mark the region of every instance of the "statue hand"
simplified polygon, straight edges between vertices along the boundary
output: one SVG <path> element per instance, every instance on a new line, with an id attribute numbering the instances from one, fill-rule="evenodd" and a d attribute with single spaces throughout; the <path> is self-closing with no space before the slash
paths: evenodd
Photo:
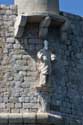
<path id="1" fill-rule="evenodd" d="M 37 53 L 37 58 L 40 59 L 41 59 L 41 58 L 43 54 L 40 52 Z"/>
<path id="2" fill-rule="evenodd" d="M 56 55 L 55 54 L 51 54 L 51 61 L 54 61 L 56 59 Z"/>

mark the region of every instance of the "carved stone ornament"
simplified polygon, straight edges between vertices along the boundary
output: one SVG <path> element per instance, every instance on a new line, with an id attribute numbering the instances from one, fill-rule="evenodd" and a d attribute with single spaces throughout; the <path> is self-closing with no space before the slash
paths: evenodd
<path id="1" fill-rule="evenodd" d="M 44 88 L 48 86 L 49 83 L 50 85 L 51 78 L 51 74 L 52 70 L 51 65 L 52 65 L 52 61 L 54 61 L 56 56 L 54 56 L 56 55 L 52 53 L 48 48 L 48 42 L 46 39 L 44 42 L 44 48 L 40 50 L 37 54 L 37 58 L 38 62 L 37 63 L 37 67 L 39 74 L 39 85 L 38 83 L 37 88 Z"/>

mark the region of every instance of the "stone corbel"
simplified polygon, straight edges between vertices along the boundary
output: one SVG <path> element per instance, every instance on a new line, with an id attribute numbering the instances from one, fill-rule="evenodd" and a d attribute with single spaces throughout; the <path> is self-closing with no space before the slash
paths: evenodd
<path id="1" fill-rule="evenodd" d="M 15 38 L 21 38 L 23 34 L 25 25 L 26 25 L 27 21 L 27 16 L 20 15 L 16 17 L 15 25 L 14 29 L 15 27 L 14 34 Z"/>
<path id="2" fill-rule="evenodd" d="M 21 38 L 23 34 L 25 26 L 27 22 L 32 23 L 38 23 L 39 25 L 39 37 L 41 38 L 43 34 L 43 37 L 46 36 L 47 32 L 48 34 L 48 28 L 50 25 L 57 26 L 62 26 L 64 24 L 65 20 L 66 19 L 62 16 L 58 15 L 54 16 L 55 15 L 48 15 L 50 16 L 46 15 L 42 14 L 44 15 L 35 15 L 31 16 L 23 15 L 18 15 L 16 18 L 14 29 L 14 34 L 15 38 Z"/>
<path id="3" fill-rule="evenodd" d="M 39 29 L 39 38 L 41 39 L 45 39 L 48 33 L 48 27 L 50 26 L 51 22 L 51 18 L 48 16 L 47 16 L 40 22 Z"/>

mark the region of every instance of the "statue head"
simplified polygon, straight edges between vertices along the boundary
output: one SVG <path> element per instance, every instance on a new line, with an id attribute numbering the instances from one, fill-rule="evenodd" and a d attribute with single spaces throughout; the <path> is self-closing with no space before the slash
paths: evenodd
<path id="1" fill-rule="evenodd" d="M 48 50 L 48 41 L 46 40 L 44 40 L 44 49 L 47 50 Z"/>

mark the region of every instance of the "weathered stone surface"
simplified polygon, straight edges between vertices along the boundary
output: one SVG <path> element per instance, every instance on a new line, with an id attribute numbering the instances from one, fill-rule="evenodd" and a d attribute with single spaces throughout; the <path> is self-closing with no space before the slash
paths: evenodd
<path id="1" fill-rule="evenodd" d="M 45 123 L 43 124 L 48 123 L 48 113 L 37 113 L 37 117 L 36 115 L 37 119 L 36 122 L 37 124 L 40 123 L 38 124 L 43 123 L 41 124 Z"/>
<path id="2" fill-rule="evenodd" d="M 19 124 L 23 123 L 23 121 L 22 114 L 15 113 L 11 113 L 10 115 L 9 113 L 9 124 Z"/>
<path id="3" fill-rule="evenodd" d="M 50 124 L 54 124 L 57 123 L 57 125 L 63 124 L 62 119 L 60 115 L 54 115 L 50 113 L 45 113 L 47 112 L 43 113 L 41 112 L 39 113 L 1 113 L 0 116 L 0 125 L 2 124 L 5 125 L 3 124 L 7 125 L 5 124 L 9 125 L 11 124 L 14 125 L 20 124 L 18 125 L 23 124 L 21 125 L 29 124 L 31 125 L 34 124 L 32 125 L 37 124 L 43 124 L 41 125 L 46 124 L 48 125 L 50 122 Z"/>
<path id="4" fill-rule="evenodd" d="M 26 124 L 35 124 L 36 118 L 36 114 L 34 113 L 25 113 L 23 114 L 23 118 L 24 122 L 23 120 L 24 124 L 28 123 Z"/>
<path id="5" fill-rule="evenodd" d="M 59 29 L 54 27 L 50 27 L 49 30 L 48 35 L 49 47 L 51 51 L 55 52 L 56 56 L 56 60 L 55 64 L 53 61 L 52 70 L 52 83 L 50 88 L 51 92 L 51 94 L 49 91 L 49 98 L 47 93 L 40 92 L 42 93 L 42 97 L 34 90 L 34 88 L 39 82 L 38 83 L 39 74 L 37 70 L 37 66 L 36 64 L 37 60 L 36 56 L 38 51 L 43 48 L 43 42 L 38 38 L 39 25 L 35 24 L 27 24 L 24 31 L 22 39 L 16 40 L 14 37 L 14 26 L 16 14 L 16 11 L 14 6 L 8 7 L 10 6 L 1 6 L 0 4 L 0 113 L 18 113 L 37 112 L 41 107 L 41 105 L 45 106 L 44 100 L 43 102 L 42 99 L 43 96 L 45 100 L 49 100 L 48 101 L 47 107 L 49 104 L 51 112 L 55 113 L 56 112 L 61 112 L 62 115 L 65 120 L 65 124 L 77 124 L 81 125 L 83 122 L 83 67 L 83 18 L 81 17 L 66 13 L 62 13 L 63 16 L 66 17 L 69 22 L 68 24 L 63 25 L 62 29 Z M 5 120 L 3 124 L 5 124 Z"/>
<path id="6" fill-rule="evenodd" d="M 2 114 L 0 114 L 0 125 L 3 124 L 4 125 L 8 124 L 8 114 L 4 113 Z"/>

